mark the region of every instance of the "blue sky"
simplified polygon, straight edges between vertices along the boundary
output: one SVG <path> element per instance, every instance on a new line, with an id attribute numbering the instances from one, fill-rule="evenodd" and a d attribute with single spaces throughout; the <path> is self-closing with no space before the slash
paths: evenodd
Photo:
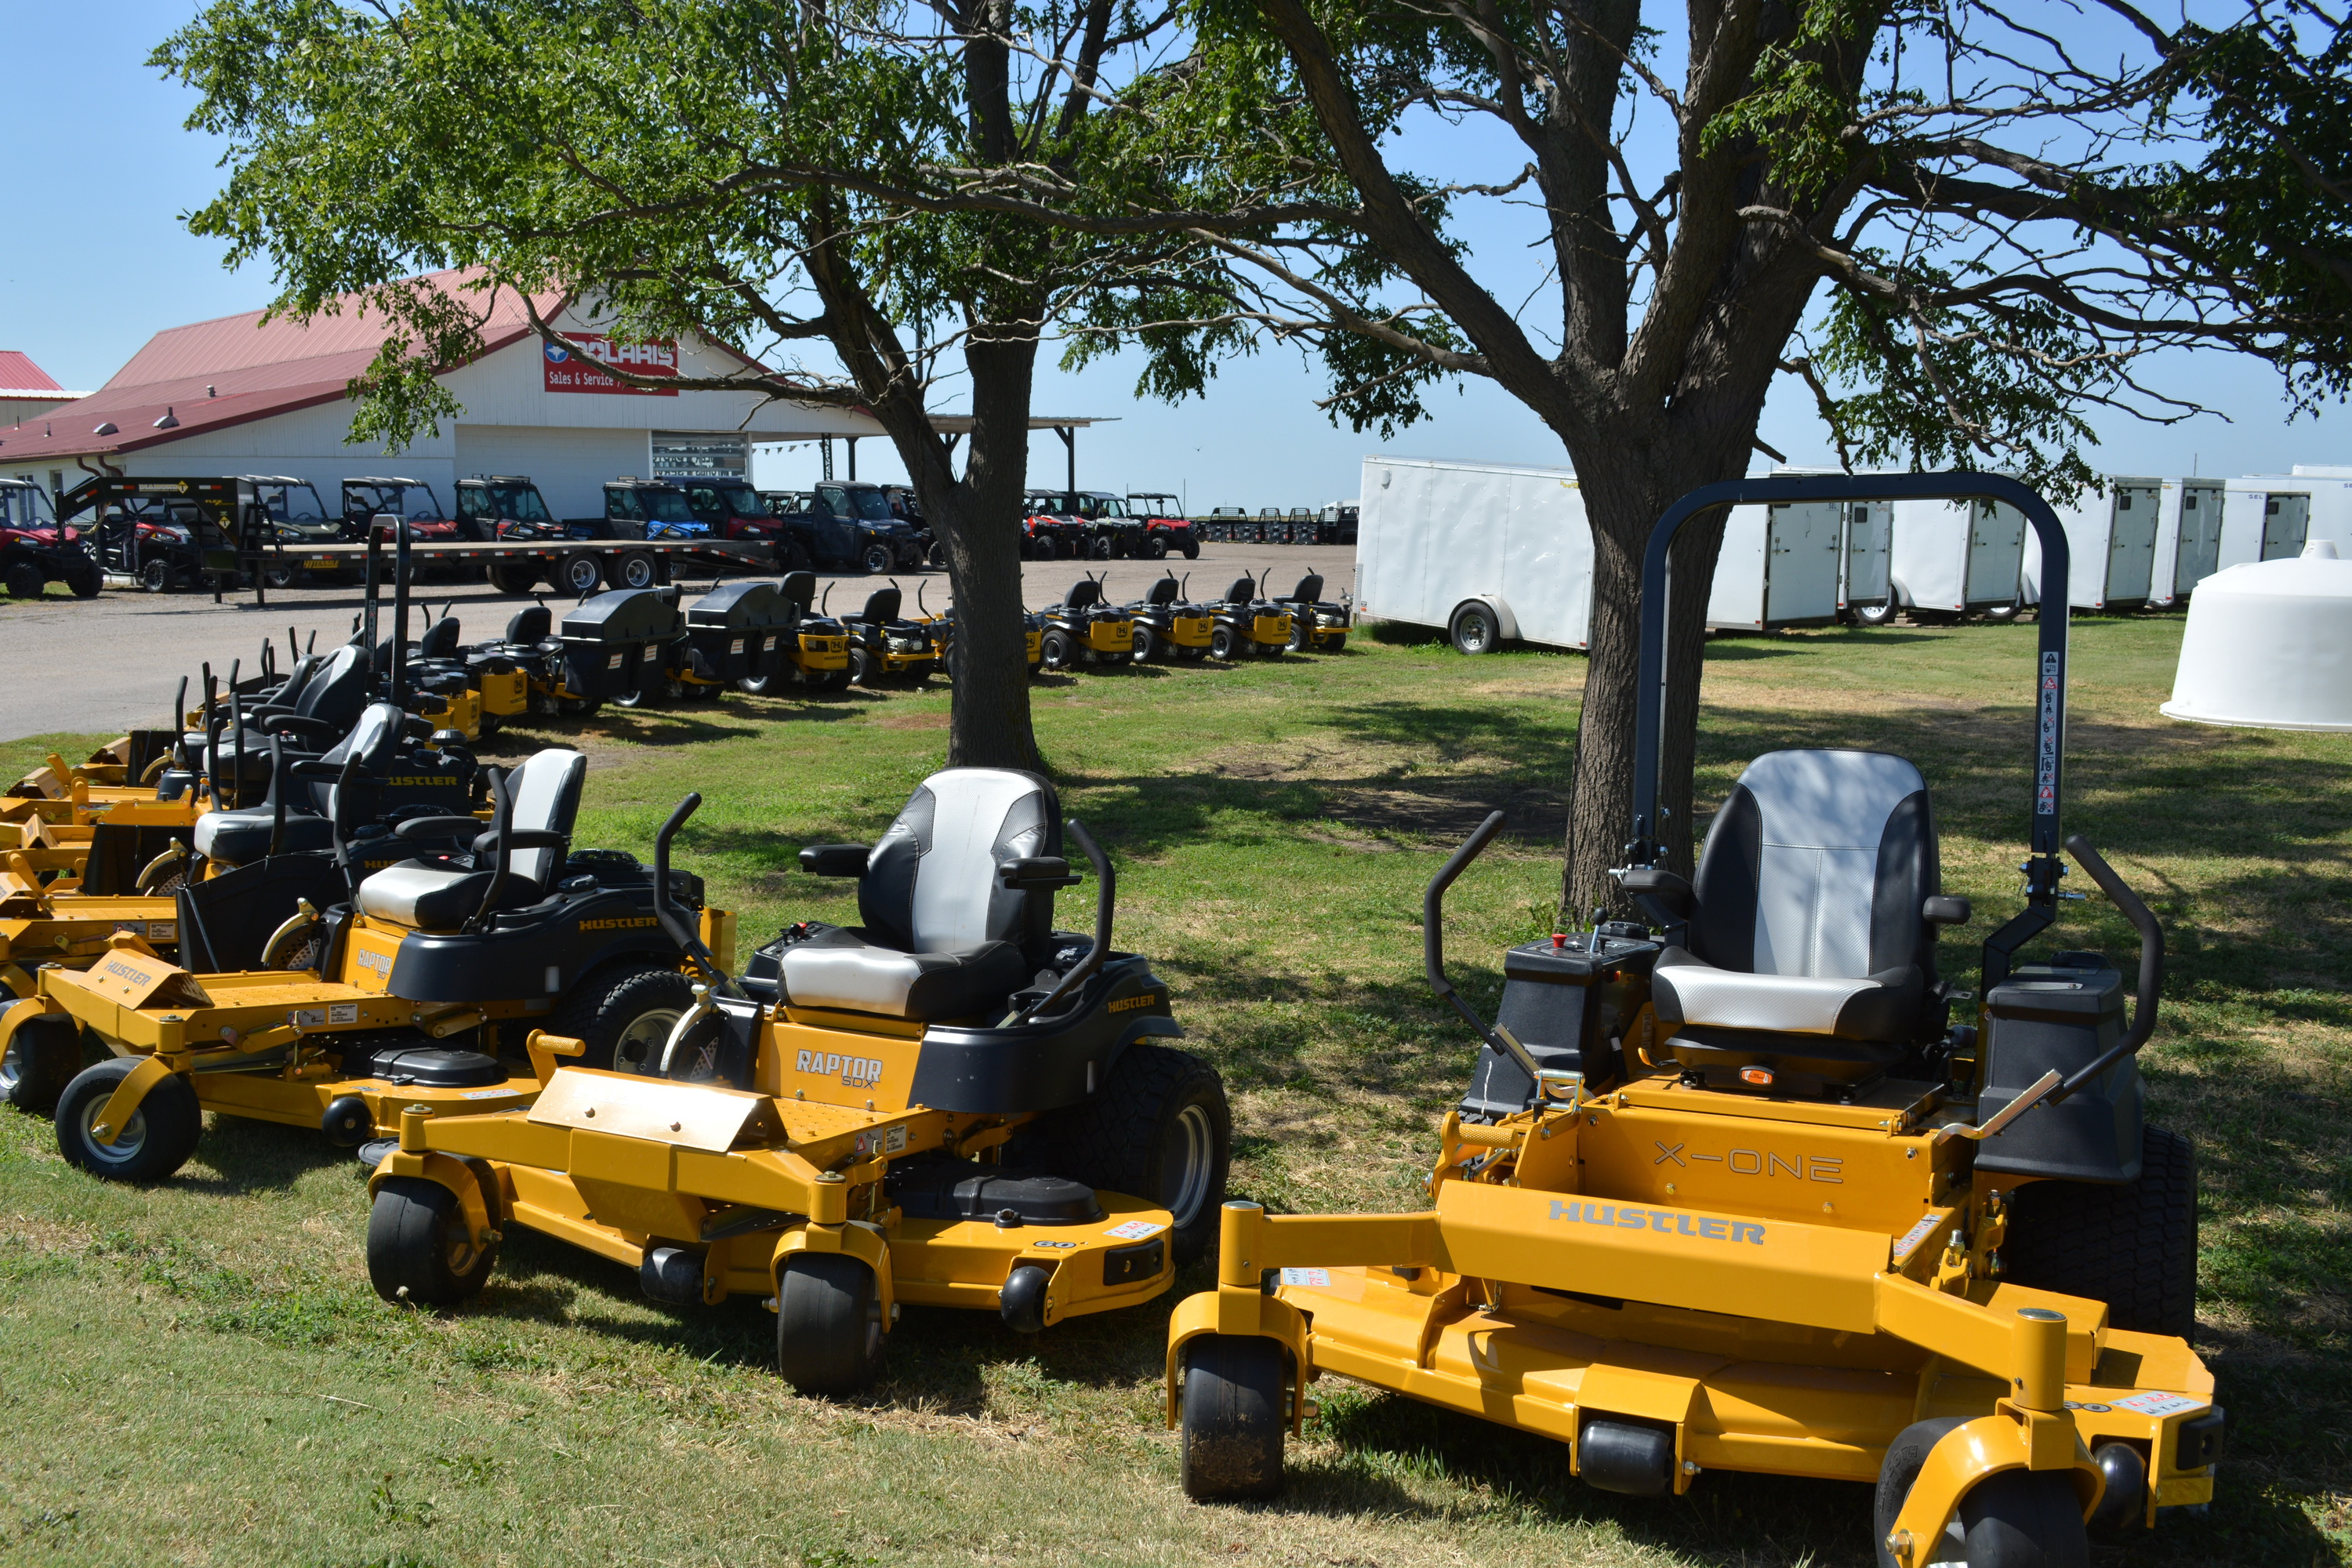
<path id="1" fill-rule="evenodd" d="M 68 387 L 99 386 L 156 330 L 262 306 L 274 291 L 266 269 L 223 270 L 219 244 L 190 237 L 178 220 L 218 188 L 217 146 L 182 129 L 190 96 L 143 64 L 150 48 L 197 8 L 188 0 L 107 0 L 79 5 L 0 0 L 0 37 L 7 39 L 13 113 L 6 141 L 17 174 L 8 206 L 10 242 L 0 247 L 0 348 L 23 349 Z M 1312 405 L 1321 383 L 1289 350 L 1225 365 L 1208 400 L 1171 406 L 1134 398 L 1132 365 L 1104 362 L 1076 376 L 1047 369 L 1036 387 L 1037 412 L 1094 415 L 1119 421 L 1079 435 L 1079 484 L 1088 488 L 1181 491 L 1197 507 L 1313 505 L 1354 493 L 1360 458 L 1372 451 L 1536 463 L 1565 463 L 1558 443 L 1511 397 L 1484 382 L 1438 389 L 1430 399 L 1434 417 L 1386 444 L 1332 426 Z M 2094 466 L 2108 472 L 2159 476 L 2282 471 L 2292 463 L 2352 463 L 2352 416 L 2340 408 L 2289 425 L 2275 377 L 2262 366 L 2221 354 L 2175 355 L 2156 372 L 2158 384 L 2193 389 L 2227 415 L 2163 429 L 2115 415 L 2099 420 Z M 1800 463 L 1829 463 L 1833 451 L 1807 396 L 1784 378 L 1764 416 L 1761 437 Z M 1058 483 L 1065 459 L 1058 440 L 1042 434 L 1032 447 L 1032 479 Z M 866 442 L 859 458 L 863 477 L 898 477 L 887 443 Z M 1520 244 L 1500 223 L 1471 231 L 1475 253 Z M 1480 152 L 1475 135 L 1457 132 L 1437 163 Z M 789 460 L 814 476 L 814 457 Z"/>

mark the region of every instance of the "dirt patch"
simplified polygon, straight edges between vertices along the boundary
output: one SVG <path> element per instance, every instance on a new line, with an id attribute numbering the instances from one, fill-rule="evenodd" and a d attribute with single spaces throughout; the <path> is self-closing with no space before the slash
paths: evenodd
<path id="1" fill-rule="evenodd" d="M 899 713 L 891 712 L 876 715 L 871 721 L 874 725 L 884 729 L 908 731 L 929 731 L 949 729 L 951 715 L 944 712 L 919 712 Z"/>

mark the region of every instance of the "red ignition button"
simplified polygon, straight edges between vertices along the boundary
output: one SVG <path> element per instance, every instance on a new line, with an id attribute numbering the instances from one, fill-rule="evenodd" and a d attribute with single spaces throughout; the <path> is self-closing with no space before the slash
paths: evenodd
<path id="1" fill-rule="evenodd" d="M 1551 936 L 1551 942 L 1556 951 L 1564 948 L 1568 939 L 1564 933 L 1554 932 Z"/>

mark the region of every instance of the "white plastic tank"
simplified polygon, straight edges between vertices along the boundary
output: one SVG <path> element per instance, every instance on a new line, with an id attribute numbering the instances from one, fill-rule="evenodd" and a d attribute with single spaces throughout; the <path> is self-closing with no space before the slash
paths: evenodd
<path id="1" fill-rule="evenodd" d="M 2352 732 L 2352 560 L 2340 559 L 2335 541 L 2309 542 L 2299 557 L 2232 565 L 2203 580 L 2191 598 L 2171 698 L 2159 710 L 2171 718 L 2232 726 Z"/>

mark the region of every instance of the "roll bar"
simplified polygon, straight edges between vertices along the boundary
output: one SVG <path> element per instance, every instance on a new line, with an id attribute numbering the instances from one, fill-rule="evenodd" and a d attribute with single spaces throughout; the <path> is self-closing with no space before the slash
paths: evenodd
<path id="1" fill-rule="evenodd" d="M 2014 507 L 2024 515 L 2041 542 L 2042 576 L 2035 682 L 2035 762 L 2026 876 L 2027 907 L 1985 941 L 1983 984 L 1988 989 L 2007 975 L 2011 955 L 2029 938 L 2053 921 L 2063 871 L 2060 821 L 2068 627 L 2069 542 L 2055 512 L 2037 493 L 2013 478 L 1979 471 L 1912 474 L 1792 476 L 1745 479 L 1705 486 L 1685 494 L 1666 510 L 1651 533 L 1643 565 L 1639 669 L 1637 678 L 1633 841 L 1626 847 L 1629 868 L 1654 868 L 1664 856 L 1658 796 L 1666 683 L 1672 542 L 1684 525 L 1705 511 L 1740 504 L 1825 501 L 1985 499 Z"/>

